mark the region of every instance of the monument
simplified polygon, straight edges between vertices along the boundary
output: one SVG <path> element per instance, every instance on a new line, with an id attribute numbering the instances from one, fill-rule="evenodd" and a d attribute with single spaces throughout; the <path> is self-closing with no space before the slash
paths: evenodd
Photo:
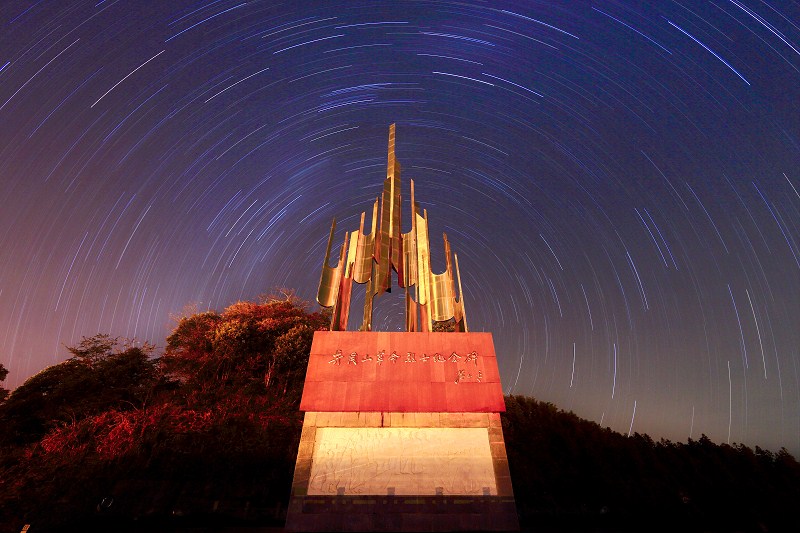
<path id="1" fill-rule="evenodd" d="M 399 163 L 395 157 L 395 124 L 390 126 L 387 173 L 381 198 L 373 205 L 370 233 L 364 233 L 365 212 L 358 230 L 346 233 L 335 267 L 328 266 L 337 222 L 332 223 L 317 299 L 323 307 L 333 307 L 330 331 L 315 332 L 300 407 L 305 413 L 287 518 L 288 531 L 398 531 L 519 530 L 499 412 L 505 408 L 491 333 L 468 332 L 457 255 L 452 266 L 450 245 L 444 235 L 445 271 L 437 275 L 431 271 L 427 213 L 415 201 L 413 180 L 410 185 L 411 231 L 401 234 L 402 210 Z M 406 332 L 372 332 L 373 299 L 391 290 L 394 271 L 398 287 L 405 290 Z M 347 331 L 353 283 L 366 285 L 362 323 L 359 331 Z M 447 323 L 453 331 L 433 331 L 436 323 Z"/>

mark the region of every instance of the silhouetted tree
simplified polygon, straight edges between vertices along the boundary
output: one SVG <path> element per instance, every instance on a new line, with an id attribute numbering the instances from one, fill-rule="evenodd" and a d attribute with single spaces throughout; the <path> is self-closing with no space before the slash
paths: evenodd
<path id="1" fill-rule="evenodd" d="M 506 398 L 507 411 L 502 418 L 515 496 L 523 524 L 535 528 L 543 524 L 591 529 L 602 526 L 612 530 L 687 531 L 724 531 L 743 530 L 800 531 L 800 516 L 795 504 L 800 498 L 800 465 L 785 449 L 776 454 L 756 448 L 756 452 L 743 445 L 714 444 L 707 436 L 681 444 L 663 440 L 655 443 L 649 436 L 636 433 L 628 437 L 530 398 L 511 396 Z"/>
<path id="2" fill-rule="evenodd" d="M 74 355 L 68 360 L 44 369 L 17 388 L 0 407 L 0 420 L 5 430 L 0 437 L 0 444 L 23 444 L 38 441 L 49 431 L 63 424 L 74 422 L 109 409 L 124 410 L 139 407 L 145 403 L 156 381 L 156 361 L 151 358 L 153 347 L 146 344 L 140 347 L 121 344 L 118 339 L 103 334 L 83 339 L 79 345 L 67 349 Z"/>
<path id="3" fill-rule="evenodd" d="M 0 384 L 4 381 L 7 376 L 9 372 L 3 365 L 4 364 L 0 363 Z M 0 405 L 4 401 L 8 395 L 9 391 L 1 386 L 0 388 Z"/>

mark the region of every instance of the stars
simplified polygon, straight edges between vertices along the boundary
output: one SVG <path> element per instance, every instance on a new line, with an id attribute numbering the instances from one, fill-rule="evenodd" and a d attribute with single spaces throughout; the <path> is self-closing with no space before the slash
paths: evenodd
<path id="1" fill-rule="evenodd" d="M 698 44 L 720 61 L 749 86 L 750 82 L 736 69 L 732 66 L 728 62 L 706 45 L 693 36 L 682 28 L 675 24 L 671 21 L 667 19 L 667 23 L 685 35 Z"/>
<path id="2" fill-rule="evenodd" d="M 800 385 L 795 318 L 800 315 L 800 197 L 796 164 L 800 137 L 793 112 L 800 97 L 800 23 L 786 6 L 746 1 L 644 4 L 625 1 L 609 6 L 497 6 L 484 2 L 405 4 L 382 2 L 350 6 L 178 0 L 156 9 L 122 2 L 60 4 L 41 2 L 11 10 L 0 38 L 0 270 L 0 346 L 11 387 L 66 355 L 62 345 L 99 332 L 163 343 L 171 327 L 168 317 L 192 302 L 211 310 L 287 285 L 312 301 L 332 217 L 350 229 L 370 209 L 385 177 L 386 126 L 395 121 L 405 199 L 414 178 L 416 199 L 430 214 L 432 245 L 444 231 L 457 252 L 471 330 L 493 332 L 504 390 L 551 402 L 624 432 L 631 432 L 638 403 L 637 431 L 679 440 L 686 433 L 800 451 Z M 374 321 L 387 331 L 402 328 L 404 301 L 394 293 L 376 306 Z M 383 368 L 405 364 L 408 353 L 381 354 Z M 447 360 L 451 349 L 414 357 Z M 432 253 L 433 271 L 444 271 L 444 257 Z"/>
<path id="3" fill-rule="evenodd" d="M 154 59 L 164 53 L 167 50 L 162 50 L 131 71 L 130 73 L 125 76 L 116 83 L 109 89 L 98 98 L 94 103 L 89 106 L 92 108 L 96 105 L 112 91 L 116 88 L 127 79 Z"/>

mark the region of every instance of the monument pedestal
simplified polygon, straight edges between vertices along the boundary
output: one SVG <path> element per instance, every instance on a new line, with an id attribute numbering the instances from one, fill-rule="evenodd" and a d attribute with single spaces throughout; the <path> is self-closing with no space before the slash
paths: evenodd
<path id="1" fill-rule="evenodd" d="M 371 231 L 366 234 L 364 212 L 358 230 L 346 233 L 336 266 L 329 265 L 336 224 L 334 218 L 323 263 L 317 302 L 332 309 L 331 331 L 318 331 L 314 336 L 300 409 L 306 412 L 287 517 L 287 529 L 295 531 L 391 531 L 518 530 L 518 524 L 499 413 L 505 409 L 492 337 L 490 333 L 468 333 L 457 255 L 453 266 L 447 235 L 443 235 L 446 270 L 438 274 L 431 270 L 427 212 L 416 203 L 413 179 L 410 192 L 411 230 L 403 234 L 399 163 L 395 156 L 395 124 L 390 125 L 387 168 L 382 197 L 373 204 Z M 406 332 L 372 332 L 373 298 L 391 290 L 394 271 L 398 286 L 406 291 Z M 353 284 L 366 284 L 362 332 L 347 331 Z M 431 332 L 435 323 L 451 321 L 456 332 Z"/>
<path id="2" fill-rule="evenodd" d="M 294 531 L 394 531 L 515 530 L 519 529 L 499 413 L 505 410 L 491 333 L 421 333 L 341 332 L 315 332 L 301 405 L 305 415 L 287 518 L 287 529 Z"/>

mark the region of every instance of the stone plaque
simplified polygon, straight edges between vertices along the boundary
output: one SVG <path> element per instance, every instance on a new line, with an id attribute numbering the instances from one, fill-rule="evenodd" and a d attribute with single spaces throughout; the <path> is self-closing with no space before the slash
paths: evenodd
<path id="1" fill-rule="evenodd" d="M 308 495 L 467 495 L 483 496 L 498 495 L 487 428 L 335 428 L 317 428 L 308 489 Z"/>

